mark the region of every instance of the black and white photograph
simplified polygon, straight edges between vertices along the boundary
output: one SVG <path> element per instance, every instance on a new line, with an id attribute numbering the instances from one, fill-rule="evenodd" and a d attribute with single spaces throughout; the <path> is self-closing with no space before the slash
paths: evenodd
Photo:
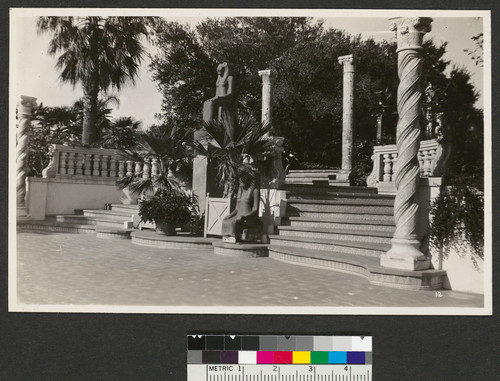
<path id="1" fill-rule="evenodd" d="M 9 312 L 47 312 L 350 315 L 492 315 L 491 25 L 489 11 L 453 10 L 159 9 L 112 9 L 12 8 L 10 14 L 9 155 Z"/>

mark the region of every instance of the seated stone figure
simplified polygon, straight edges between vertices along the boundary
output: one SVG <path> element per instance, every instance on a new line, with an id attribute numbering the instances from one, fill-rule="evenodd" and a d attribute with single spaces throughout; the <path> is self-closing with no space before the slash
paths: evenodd
<path id="1" fill-rule="evenodd" d="M 241 175 L 236 206 L 234 210 L 227 216 L 223 219 L 222 228 L 223 239 L 225 242 L 260 241 L 262 233 L 262 223 L 259 218 L 258 214 L 259 210 L 260 192 L 254 181 L 249 175 Z"/>

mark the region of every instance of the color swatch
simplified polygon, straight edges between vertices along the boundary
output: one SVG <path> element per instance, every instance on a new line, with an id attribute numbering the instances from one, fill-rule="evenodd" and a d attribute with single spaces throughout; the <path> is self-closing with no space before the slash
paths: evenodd
<path id="1" fill-rule="evenodd" d="M 291 364 L 371 364 L 372 354 L 372 336 L 278 336 L 264 335 L 260 336 L 230 335 L 190 335 L 187 339 L 187 358 L 188 364 Z"/>

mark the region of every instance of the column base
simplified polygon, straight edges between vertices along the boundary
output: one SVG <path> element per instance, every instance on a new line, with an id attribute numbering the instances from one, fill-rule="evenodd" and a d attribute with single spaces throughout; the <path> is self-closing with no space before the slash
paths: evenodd
<path id="1" fill-rule="evenodd" d="M 351 171 L 349 170 L 339 170 L 336 174 L 335 178 L 337 179 L 335 180 L 349 180 L 349 178 Z"/>
<path id="2" fill-rule="evenodd" d="M 394 238 L 392 241 L 392 247 L 387 253 L 381 256 L 380 261 L 381 266 L 391 268 L 416 271 L 429 269 L 431 265 L 431 261 L 419 250 L 420 244 L 418 240 Z"/>

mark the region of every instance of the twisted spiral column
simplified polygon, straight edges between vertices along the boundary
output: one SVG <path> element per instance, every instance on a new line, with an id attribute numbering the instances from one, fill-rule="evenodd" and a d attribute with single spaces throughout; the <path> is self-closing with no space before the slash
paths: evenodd
<path id="1" fill-rule="evenodd" d="M 420 83 L 422 68 L 421 52 L 423 35 L 431 30 L 431 18 L 397 18 L 391 29 L 396 31 L 398 46 L 398 73 L 400 81 L 398 92 L 397 106 L 399 117 L 397 128 L 396 142 L 398 153 L 395 171 L 396 196 L 394 210 L 396 228 L 392 242 L 392 247 L 386 254 L 381 256 L 381 266 L 413 270 L 429 269 L 430 262 L 420 250 L 420 242 L 417 236 L 418 205 L 416 201 L 416 195 L 420 174 L 419 169 L 418 154 L 420 139 L 420 125 L 419 120 L 421 109 L 422 88 Z"/>
<path id="2" fill-rule="evenodd" d="M 26 186 L 26 169 L 28 157 L 28 134 L 31 122 L 32 109 L 36 104 L 36 98 L 26 96 L 22 96 L 17 106 L 18 116 L 18 124 L 16 134 L 16 206 L 25 206 Z"/>

